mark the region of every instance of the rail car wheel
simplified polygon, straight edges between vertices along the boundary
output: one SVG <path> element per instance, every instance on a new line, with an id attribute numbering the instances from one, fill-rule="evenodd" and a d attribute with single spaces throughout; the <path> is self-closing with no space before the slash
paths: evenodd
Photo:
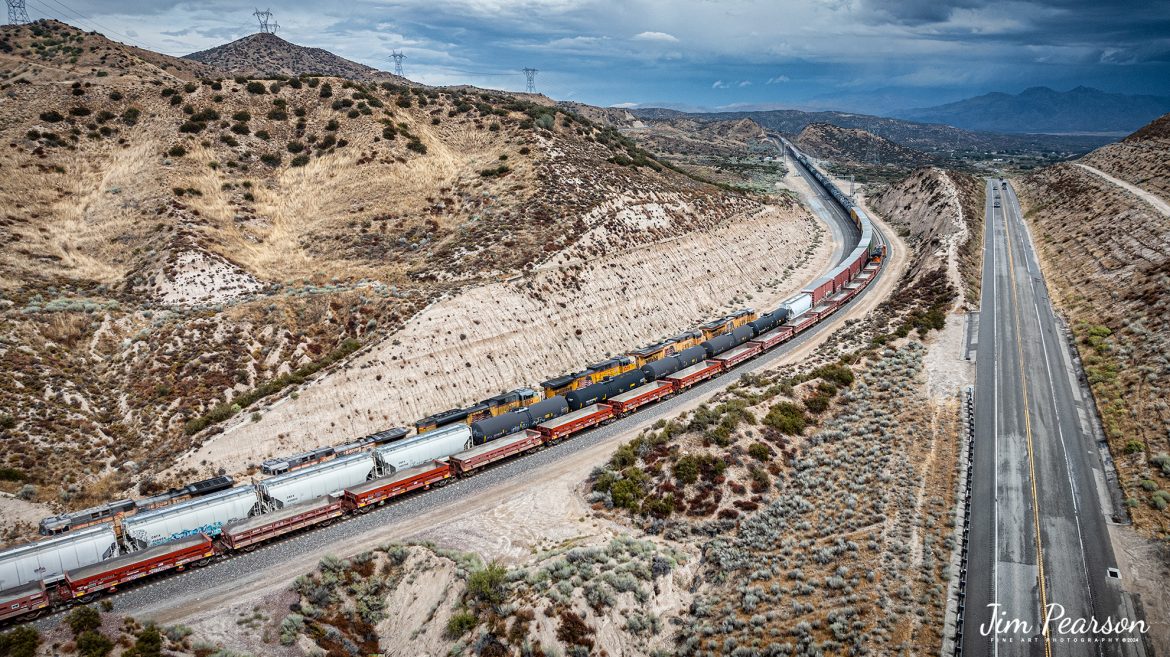
<path id="1" fill-rule="evenodd" d="M 321 523 L 322 528 L 323 527 L 327 527 L 331 525 L 335 522 L 336 518 L 330 518 Z"/>
<path id="2" fill-rule="evenodd" d="M 213 557 L 207 557 L 197 561 L 192 564 L 196 567 L 205 567 L 213 561 Z"/>
<path id="3" fill-rule="evenodd" d="M 97 593 L 93 593 L 77 598 L 77 602 L 83 604 L 87 604 L 94 601 L 99 597 Z"/>

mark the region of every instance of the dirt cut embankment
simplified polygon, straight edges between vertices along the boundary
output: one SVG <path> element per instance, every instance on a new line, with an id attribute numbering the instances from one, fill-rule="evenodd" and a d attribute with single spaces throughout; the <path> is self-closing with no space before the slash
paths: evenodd
<path id="1" fill-rule="evenodd" d="M 439 301 L 410 320 L 405 327 L 346 366 L 305 387 L 298 395 L 261 412 L 259 420 L 243 420 L 180 460 L 179 468 L 221 467 L 234 474 L 268 457 L 352 439 L 391 426 L 408 424 L 425 415 L 524 385 L 529 385 L 682 330 L 739 306 L 770 309 L 826 267 L 831 247 L 822 225 L 793 205 L 771 207 L 720 226 L 671 238 L 613 258 L 543 269 L 530 277 L 473 288 Z"/>

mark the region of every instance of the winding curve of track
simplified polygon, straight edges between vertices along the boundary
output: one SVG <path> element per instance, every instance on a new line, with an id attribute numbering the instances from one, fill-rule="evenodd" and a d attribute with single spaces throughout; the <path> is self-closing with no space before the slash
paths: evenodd
<path id="1" fill-rule="evenodd" d="M 409 535 L 410 528 L 425 527 L 436 520 L 435 516 L 465 513 L 500 489 L 529 487 L 534 473 L 545 473 L 558 467 L 579 467 L 571 456 L 589 456 L 598 451 L 601 459 L 618 439 L 661 418 L 668 417 L 737 381 L 742 375 L 766 368 L 777 360 L 807 350 L 815 340 L 839 326 L 844 315 L 870 297 L 890 274 L 888 265 L 878 270 L 875 280 L 828 319 L 758 357 L 734 367 L 728 374 L 716 377 L 626 417 L 531 454 L 499 463 L 471 478 L 456 481 L 442 488 L 409 495 L 367 514 L 348 517 L 334 524 L 291 536 L 248 553 L 237 554 L 206 567 L 146 582 L 108 597 L 115 613 L 165 623 L 178 621 L 196 609 L 213 609 L 228 605 L 245 590 L 281 591 L 293 574 L 309 570 L 320 557 L 330 553 L 351 554 Z M 840 251 L 842 259 L 858 241 L 859 231 L 846 212 L 796 160 L 790 162 L 816 192 L 837 225 L 833 233 L 853 242 Z M 56 624 L 63 614 L 57 613 L 35 622 L 44 629 Z M 888 243 L 887 236 L 874 226 L 880 238 Z"/>

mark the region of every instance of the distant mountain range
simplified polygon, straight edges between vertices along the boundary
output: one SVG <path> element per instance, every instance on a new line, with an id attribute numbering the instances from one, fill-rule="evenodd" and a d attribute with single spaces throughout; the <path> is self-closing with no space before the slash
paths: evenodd
<path id="1" fill-rule="evenodd" d="M 1046 87 L 1033 87 L 1015 95 L 996 92 L 934 107 L 890 112 L 895 117 L 919 122 L 944 124 L 975 131 L 1010 133 L 1126 133 L 1137 129 L 1166 113 L 1170 113 L 1170 97 L 1146 95 L 1129 95 L 1108 93 L 1097 89 L 1079 86 L 1064 93 Z"/>
<path id="2" fill-rule="evenodd" d="M 928 153 L 953 150 L 966 151 L 1018 150 L 1027 151 L 1056 151 L 1079 155 L 1114 140 L 1113 137 L 1094 135 L 1066 135 L 1010 134 L 968 130 L 951 126 L 845 112 L 810 112 L 795 110 L 735 111 L 699 113 L 690 113 L 661 108 L 637 108 L 628 110 L 631 115 L 643 120 L 667 120 L 685 118 L 701 122 L 751 119 L 768 131 L 777 132 L 794 137 L 812 123 L 830 124 L 844 128 L 862 130 L 907 147 Z"/>

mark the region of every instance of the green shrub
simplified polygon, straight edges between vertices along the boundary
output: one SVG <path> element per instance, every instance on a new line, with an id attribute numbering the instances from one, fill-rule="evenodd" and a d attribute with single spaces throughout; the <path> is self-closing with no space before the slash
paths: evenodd
<path id="1" fill-rule="evenodd" d="M 184 133 L 189 133 L 194 134 L 203 131 L 206 127 L 206 123 L 195 121 L 188 121 L 179 126 L 179 132 Z"/>
<path id="2" fill-rule="evenodd" d="M 302 152 L 305 148 L 304 144 L 298 141 L 292 141 L 287 144 L 287 150 L 291 153 L 298 153 Z"/>
<path id="3" fill-rule="evenodd" d="M 168 149 L 168 155 L 175 157 L 180 157 L 184 156 L 187 152 L 185 148 L 181 144 L 177 144 Z"/>
<path id="4" fill-rule="evenodd" d="M 295 167 L 302 167 L 308 164 L 310 160 L 309 154 L 301 154 L 294 157 L 290 162 L 290 166 Z"/>
<path id="5" fill-rule="evenodd" d="M 7 657 L 34 657 L 41 640 L 38 630 L 30 625 L 24 625 L 0 635 L 0 655 Z"/>
<path id="6" fill-rule="evenodd" d="M 674 509 L 674 499 L 673 494 L 668 494 L 662 497 L 649 497 L 644 500 L 641 507 L 641 513 L 659 518 L 668 518 Z"/>
<path id="7" fill-rule="evenodd" d="M 65 621 L 73 633 L 75 637 L 80 635 L 85 632 L 97 630 L 101 625 L 101 618 L 99 612 L 95 609 L 89 606 L 80 606 L 75 608 L 66 616 Z"/>
<path id="8" fill-rule="evenodd" d="M 96 631 L 86 631 L 77 637 L 76 641 L 77 651 L 81 657 L 105 657 L 111 653 L 114 647 L 114 643 L 107 637 Z"/>
<path id="9" fill-rule="evenodd" d="M 604 492 L 608 492 L 617 478 L 612 472 L 604 472 L 595 479 L 592 488 L 595 491 Z"/>
<path id="10" fill-rule="evenodd" d="M 280 627 L 280 641 L 282 645 L 289 646 L 295 643 L 298 635 L 304 629 L 304 618 L 299 614 L 291 613 L 282 620 Z"/>
<path id="11" fill-rule="evenodd" d="M 837 386 L 842 388 L 850 386 L 854 380 L 854 375 L 852 371 L 849 367 L 842 365 L 827 365 L 817 369 L 812 372 L 813 378 L 821 378 Z"/>
<path id="12" fill-rule="evenodd" d="M 231 118 L 235 121 L 240 122 L 246 122 L 250 121 L 251 117 L 250 113 L 246 111 L 241 111 L 233 114 Z"/>
<path id="13" fill-rule="evenodd" d="M 319 94 L 321 98 L 327 98 L 333 96 L 333 91 L 331 86 L 328 82 L 321 85 Z M 310 79 L 310 85 L 312 86 L 315 79 Z"/>
<path id="14" fill-rule="evenodd" d="M 249 93 L 260 95 L 266 93 L 265 85 L 262 82 L 254 81 L 247 84 L 246 89 Z"/>
<path id="15" fill-rule="evenodd" d="M 677 460 L 672 468 L 673 473 L 676 480 L 685 485 L 692 484 L 698 480 L 699 472 L 699 463 L 697 458 L 691 455 L 684 455 Z"/>
<path id="16" fill-rule="evenodd" d="M 503 601 L 505 593 L 504 585 L 506 570 L 504 566 L 493 561 L 484 568 L 471 574 L 468 580 L 468 593 L 475 599 L 481 602 L 494 604 Z"/>
<path id="17" fill-rule="evenodd" d="M 137 634 L 135 643 L 130 649 L 123 653 L 123 657 L 162 657 L 162 651 L 163 637 L 157 626 L 150 624 Z"/>
<path id="18" fill-rule="evenodd" d="M 610 491 L 614 506 L 631 510 L 637 510 L 639 502 L 644 495 L 642 487 L 636 482 L 631 479 L 621 479 L 613 484 Z"/>
<path id="19" fill-rule="evenodd" d="M 427 154 L 427 148 L 425 144 L 424 144 L 416 138 L 407 143 L 407 147 L 408 149 L 416 152 L 422 154 Z"/>
<path id="20" fill-rule="evenodd" d="M 277 152 L 272 152 L 261 155 L 260 159 L 266 165 L 274 167 L 279 165 L 282 160 L 281 154 Z"/>
<path id="21" fill-rule="evenodd" d="M 635 464 L 637 460 L 637 455 L 632 445 L 626 444 L 618 448 L 610 459 L 610 464 L 613 469 L 618 470 L 622 470 Z"/>
<path id="22" fill-rule="evenodd" d="M 122 112 L 121 118 L 124 124 L 132 126 L 136 124 L 140 116 L 141 112 L 137 107 L 130 107 Z"/>
<path id="23" fill-rule="evenodd" d="M 453 614 L 449 620 L 446 627 L 446 633 L 448 638 L 453 640 L 461 637 L 474 628 L 477 623 L 476 618 L 473 614 L 465 610 L 461 610 Z"/>
<path id="24" fill-rule="evenodd" d="M 809 397 L 805 402 L 806 408 L 811 412 L 819 415 L 829 408 L 831 401 L 831 397 L 819 392 Z"/>
<path id="25" fill-rule="evenodd" d="M 1131 439 L 1126 442 L 1124 450 L 1126 454 L 1135 454 L 1143 452 L 1145 449 L 1145 445 L 1141 440 Z"/>
<path id="26" fill-rule="evenodd" d="M 62 121 L 65 117 L 58 112 L 54 111 L 40 113 L 39 118 L 42 120 L 50 123 L 54 123 Z"/>
<path id="27" fill-rule="evenodd" d="M 486 178 L 497 177 L 505 175 L 512 170 L 506 165 L 502 164 L 496 167 L 485 169 L 480 171 L 480 175 Z"/>
<path id="28" fill-rule="evenodd" d="M 800 434 L 806 426 L 808 421 L 803 408 L 796 404 L 784 401 L 773 405 L 763 420 L 764 424 L 785 434 L 792 435 Z"/>
<path id="29" fill-rule="evenodd" d="M 757 442 L 749 446 L 748 453 L 752 458 L 762 462 L 768 461 L 771 459 L 772 455 L 770 448 L 763 443 Z"/>
<path id="30" fill-rule="evenodd" d="M 25 476 L 22 471 L 12 467 L 6 466 L 0 466 L 0 481 L 18 482 L 24 480 Z"/>

